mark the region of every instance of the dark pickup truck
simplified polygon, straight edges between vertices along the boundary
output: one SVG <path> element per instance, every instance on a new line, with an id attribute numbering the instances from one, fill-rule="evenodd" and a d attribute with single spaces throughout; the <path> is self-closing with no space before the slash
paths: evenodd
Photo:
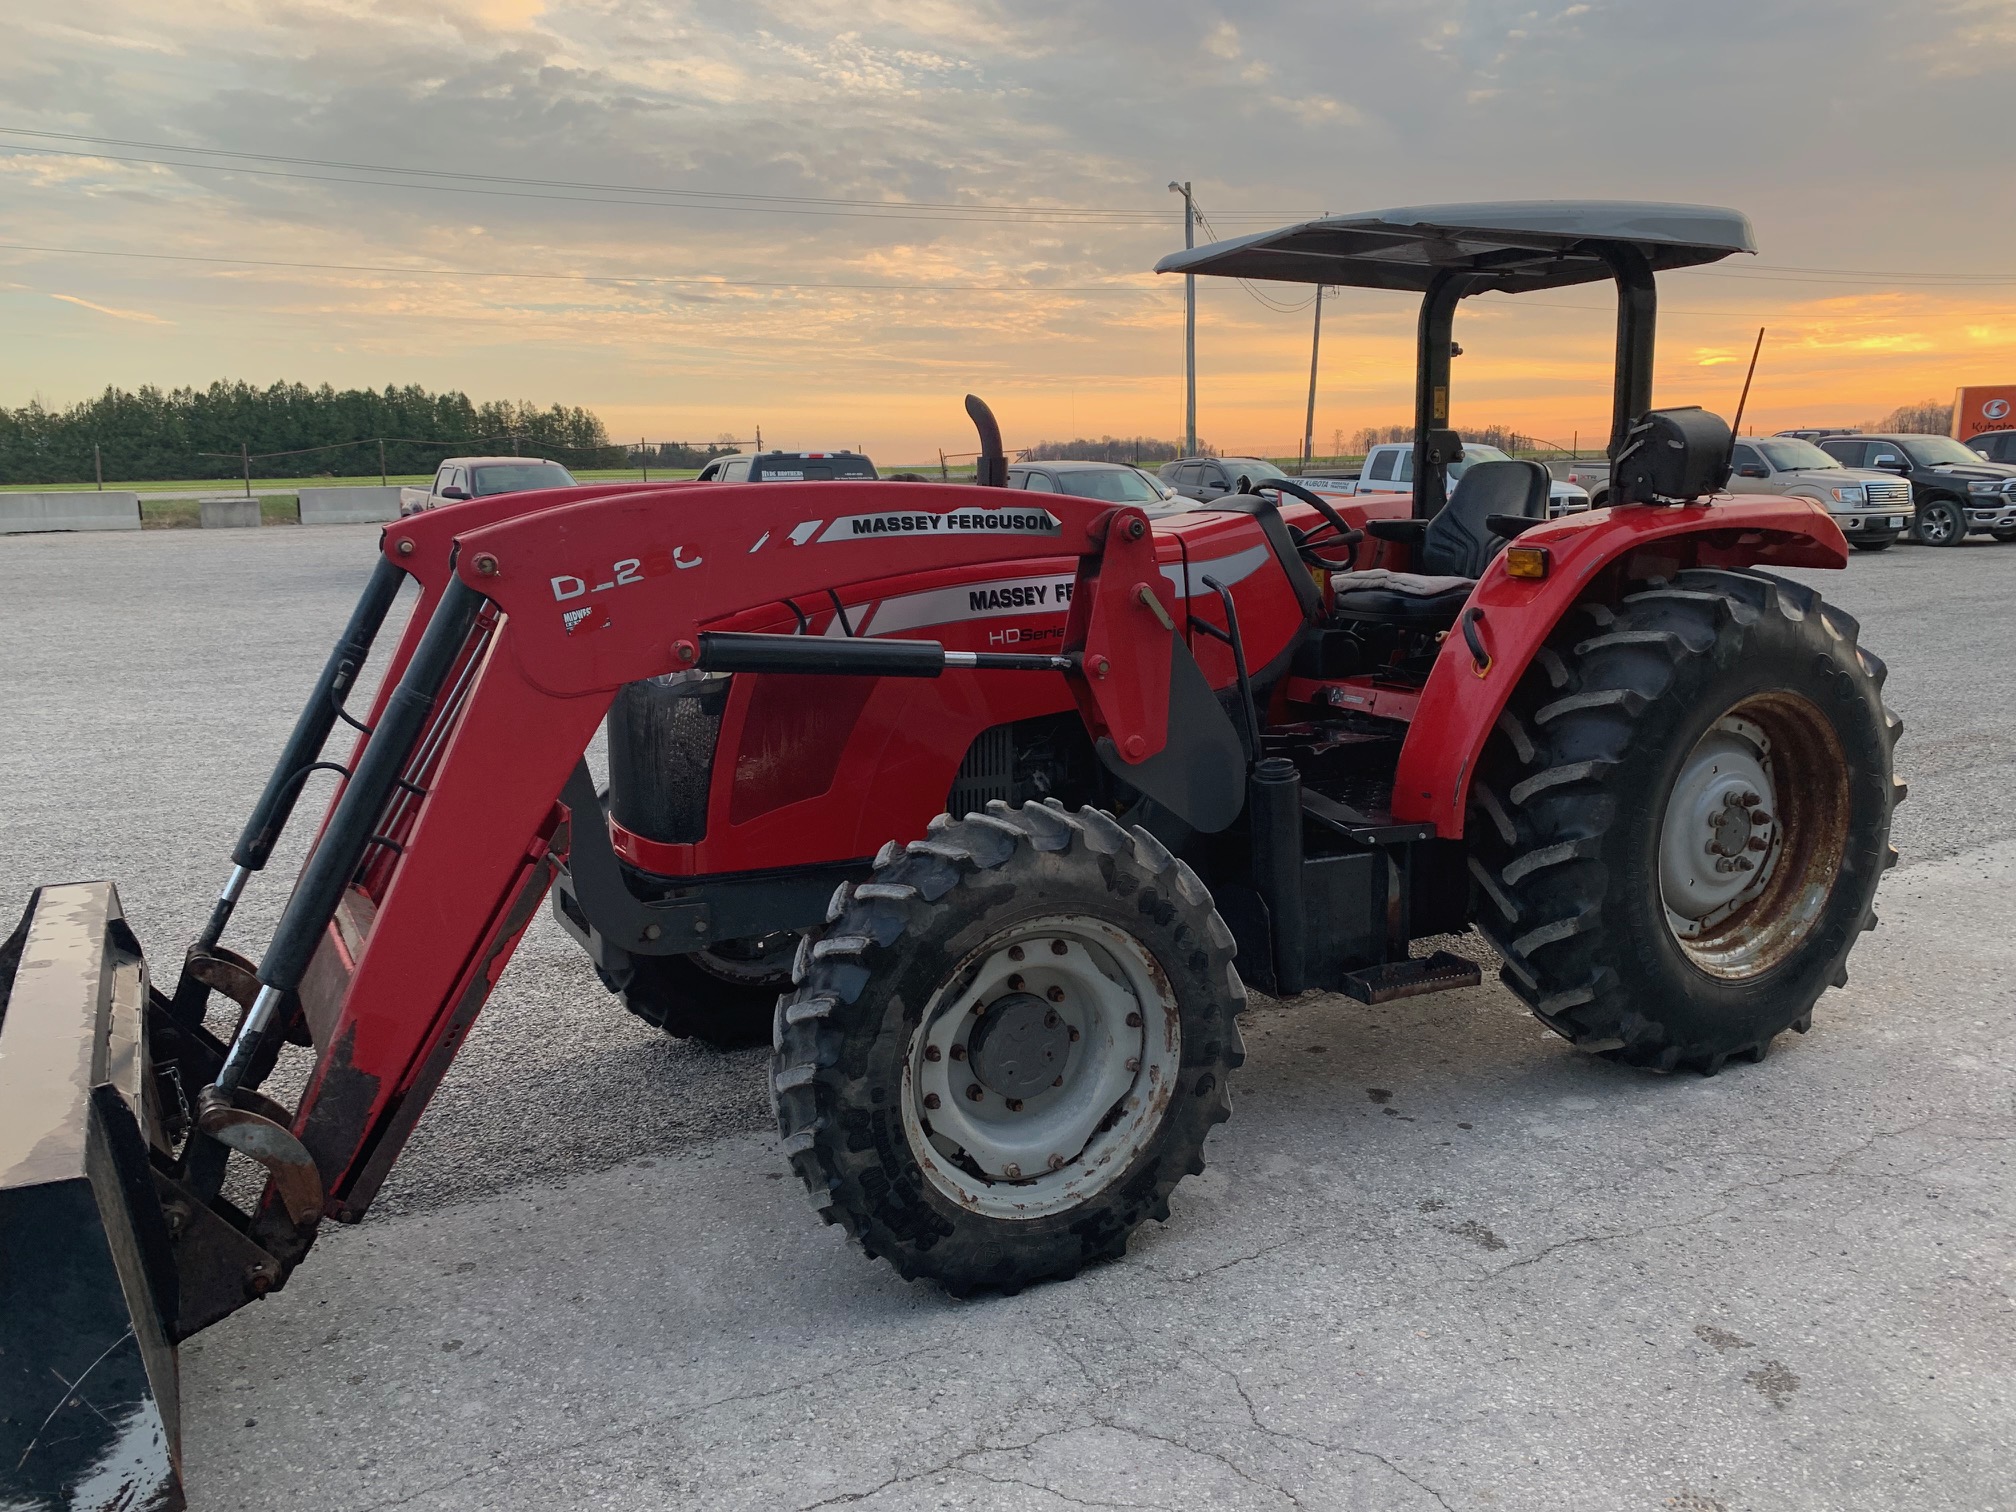
<path id="1" fill-rule="evenodd" d="M 1891 472 L 1911 483 L 1915 508 L 1914 538 L 1927 545 L 1956 546 L 1970 534 L 1990 534 L 1998 541 L 2016 540 L 2016 466 L 1989 462 L 1951 437 L 1928 434 L 1859 435 L 1823 437 L 1816 445 L 1847 467 Z"/>

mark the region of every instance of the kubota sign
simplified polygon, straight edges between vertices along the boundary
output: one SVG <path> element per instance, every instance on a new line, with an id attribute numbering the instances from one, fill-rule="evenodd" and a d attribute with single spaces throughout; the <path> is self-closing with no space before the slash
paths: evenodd
<path id="1" fill-rule="evenodd" d="M 2016 428 L 2016 385 L 1963 387 L 1957 391 L 1953 414 L 1953 436 L 1963 442 L 1983 433 Z"/>

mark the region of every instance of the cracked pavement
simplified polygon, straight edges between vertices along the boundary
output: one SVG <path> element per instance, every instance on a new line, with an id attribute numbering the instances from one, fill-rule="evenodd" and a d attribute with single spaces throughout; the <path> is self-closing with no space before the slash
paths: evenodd
<path id="1" fill-rule="evenodd" d="M 760 1055 L 711 1056 L 656 1037 L 623 1014 L 548 922 L 534 930 L 369 1221 L 326 1233 L 290 1286 L 183 1347 L 185 1460 L 197 1509 L 990 1508 L 1688 1509 L 1997 1508 L 2008 1505 L 2015 1353 L 2011 886 L 2016 883 L 2016 814 L 2001 802 L 2016 711 L 2010 664 L 2016 621 L 1999 611 L 2016 550 L 1980 544 L 1948 552 L 1902 548 L 1811 579 L 1863 619 L 1906 724 L 1901 849 L 1845 988 L 1822 997 L 1810 1036 L 1785 1035 L 1764 1064 L 1660 1080 L 1576 1056 L 1492 985 L 1374 1008 L 1327 996 L 1253 1006 L 1233 1121 L 1126 1258 L 1066 1284 L 960 1304 L 865 1260 L 805 1208 L 767 1129 Z M 19 650 L 0 670 L 13 885 L 114 874 L 156 963 L 172 962 L 220 880 L 230 839 L 369 560 L 369 531 L 14 540 L 0 545 L 0 626 Z M 265 928 L 279 887 L 252 895 L 239 947 Z"/>

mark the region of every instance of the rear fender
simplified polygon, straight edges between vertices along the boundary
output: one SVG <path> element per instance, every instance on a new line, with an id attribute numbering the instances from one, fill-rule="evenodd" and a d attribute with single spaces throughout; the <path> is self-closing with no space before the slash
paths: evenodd
<path id="1" fill-rule="evenodd" d="M 1819 505 L 1801 498 L 1722 499 L 1710 504 L 1680 507 L 1625 506 L 1568 516 L 1524 532 L 1517 545 L 1546 547 L 1550 565 L 1545 579 L 1514 579 L 1507 574 L 1503 553 L 1486 570 L 1440 650 L 1402 750 L 1391 801 L 1395 821 L 1432 823 L 1441 838 L 1462 836 L 1469 790 L 1487 738 L 1542 645 L 1576 602 L 1615 583 L 1669 576 L 1690 567 L 1795 566 L 1845 568 L 1849 550 L 1841 530 Z M 1480 668 L 1464 631 L 1467 623 L 1488 657 Z"/>

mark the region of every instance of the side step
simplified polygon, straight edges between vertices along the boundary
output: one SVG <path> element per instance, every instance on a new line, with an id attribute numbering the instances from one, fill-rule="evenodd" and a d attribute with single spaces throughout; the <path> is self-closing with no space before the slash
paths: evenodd
<path id="1" fill-rule="evenodd" d="M 1338 985 L 1350 997 L 1368 1004 L 1380 1004 L 1399 999 L 1480 985 L 1482 971 L 1476 963 L 1439 950 L 1427 957 L 1390 962 L 1344 974 Z"/>

